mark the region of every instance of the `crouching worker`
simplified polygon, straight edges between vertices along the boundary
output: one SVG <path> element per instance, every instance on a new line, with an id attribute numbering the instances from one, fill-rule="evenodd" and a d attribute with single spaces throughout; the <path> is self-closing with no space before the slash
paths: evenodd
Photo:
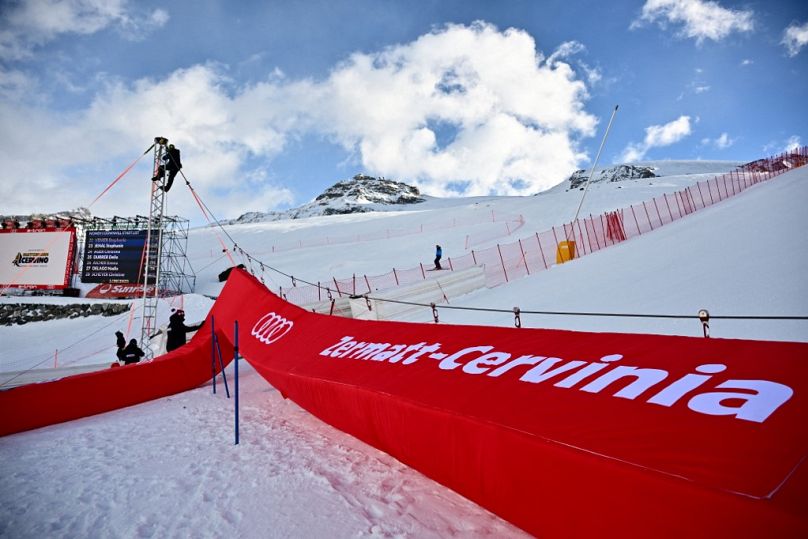
<path id="1" fill-rule="evenodd" d="M 141 358 L 145 356 L 145 354 L 139 347 L 135 339 L 131 339 L 128 345 L 124 349 L 122 354 L 124 363 L 126 365 L 139 362 Z"/>
<path id="2" fill-rule="evenodd" d="M 205 323 L 201 321 L 198 325 L 190 326 L 185 326 L 185 311 L 180 309 L 176 311 L 170 316 L 167 335 L 166 347 L 166 351 L 170 352 L 186 344 L 186 334 L 197 330 Z"/>

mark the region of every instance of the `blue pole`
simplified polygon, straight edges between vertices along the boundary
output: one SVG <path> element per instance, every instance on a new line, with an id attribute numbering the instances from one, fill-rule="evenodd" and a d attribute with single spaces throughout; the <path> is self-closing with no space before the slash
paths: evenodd
<path id="1" fill-rule="evenodd" d="M 235 379 L 234 383 L 235 395 L 235 445 L 239 445 L 239 379 L 238 366 L 239 358 L 238 335 L 238 320 L 235 321 L 234 338 L 234 375 Z"/>
<path id="2" fill-rule="evenodd" d="M 223 358 L 218 338 L 214 337 L 214 339 L 216 342 L 216 347 L 218 351 L 219 363 L 223 379 L 223 383 L 226 391 L 227 398 L 230 398 L 230 395 L 224 367 Z"/>
<path id="3" fill-rule="evenodd" d="M 216 368 L 215 363 L 216 355 L 216 344 L 215 325 L 215 321 L 213 316 L 211 316 L 211 331 L 212 341 L 211 356 L 212 378 L 212 384 L 213 394 L 217 393 L 216 392 Z"/>

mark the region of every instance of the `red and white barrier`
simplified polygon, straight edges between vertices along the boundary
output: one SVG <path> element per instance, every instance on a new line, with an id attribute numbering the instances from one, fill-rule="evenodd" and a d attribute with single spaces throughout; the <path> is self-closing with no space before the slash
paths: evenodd
<path id="1" fill-rule="evenodd" d="M 808 514 L 803 510 L 808 488 L 808 421 L 808 344 L 667 336 L 366 321 L 314 314 L 278 299 L 247 273 L 235 270 L 213 308 L 217 323 L 237 319 L 244 330 L 239 339 L 241 354 L 282 394 L 328 423 L 389 454 L 538 537 L 804 537 L 808 532 Z"/>
<path id="2" fill-rule="evenodd" d="M 473 249 L 466 255 L 445 259 L 449 270 L 457 271 L 477 266 L 485 266 L 486 287 L 492 288 L 549 268 L 558 262 L 557 254 L 562 247 L 563 242 L 574 242 L 572 258 L 578 258 L 634 237 L 648 233 L 665 225 L 738 194 L 750 187 L 773 178 L 794 168 L 808 164 L 808 146 L 790 152 L 746 164 L 733 171 L 706 181 L 699 182 L 681 191 L 656 197 L 652 200 L 595 216 L 590 216 L 519 239 L 515 242 L 500 244 L 480 250 Z M 395 268 L 389 273 L 375 276 L 355 275 L 348 279 L 333 279 L 318 286 L 299 286 L 281 289 L 281 296 L 295 304 L 304 305 L 325 301 L 329 292 L 335 297 L 370 294 L 423 281 L 427 278 L 423 264 L 418 267 L 406 269 Z M 508 222 L 508 218 L 492 214 L 492 219 Z"/>

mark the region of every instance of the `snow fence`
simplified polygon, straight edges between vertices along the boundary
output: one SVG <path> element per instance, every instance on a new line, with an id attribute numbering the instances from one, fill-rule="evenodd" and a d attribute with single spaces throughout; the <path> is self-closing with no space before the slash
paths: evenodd
<path id="1" fill-rule="evenodd" d="M 758 184 L 772 179 L 787 171 L 808 164 L 808 145 L 795 150 L 742 165 L 735 170 L 676 192 L 656 197 L 651 200 L 594 216 L 590 216 L 523 237 L 514 242 L 499 244 L 483 249 L 472 249 L 467 255 L 447 258 L 444 265 L 454 272 L 478 266 L 484 268 L 486 287 L 492 288 L 523 277 L 540 272 L 560 263 L 587 255 L 634 237 L 649 233 L 665 225 L 734 196 Z M 319 303 L 330 306 L 331 299 L 384 292 L 428 280 L 428 263 L 405 269 L 394 268 L 391 272 L 374 276 L 362 275 L 322 282 L 315 285 L 283 287 L 278 291 L 282 297 L 298 305 L 309 305 Z M 494 221 L 500 220 L 509 235 L 523 226 L 524 220 L 513 220 L 492 214 Z M 335 312 L 347 315 L 350 311 L 343 301 L 343 307 Z M 481 237 L 471 241 L 472 245 L 487 238 Z"/>

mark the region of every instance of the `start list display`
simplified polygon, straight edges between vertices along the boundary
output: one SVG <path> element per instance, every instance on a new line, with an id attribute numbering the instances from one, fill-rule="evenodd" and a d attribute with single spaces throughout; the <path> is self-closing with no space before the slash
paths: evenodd
<path id="1" fill-rule="evenodd" d="M 97 230 L 86 232 L 85 243 L 81 281 L 85 283 L 138 283 L 141 279 L 141 265 L 145 256 L 145 247 L 147 235 L 147 230 Z M 158 233 L 152 233 L 152 247 L 149 251 L 149 272 L 151 281 L 156 272 Z"/>

